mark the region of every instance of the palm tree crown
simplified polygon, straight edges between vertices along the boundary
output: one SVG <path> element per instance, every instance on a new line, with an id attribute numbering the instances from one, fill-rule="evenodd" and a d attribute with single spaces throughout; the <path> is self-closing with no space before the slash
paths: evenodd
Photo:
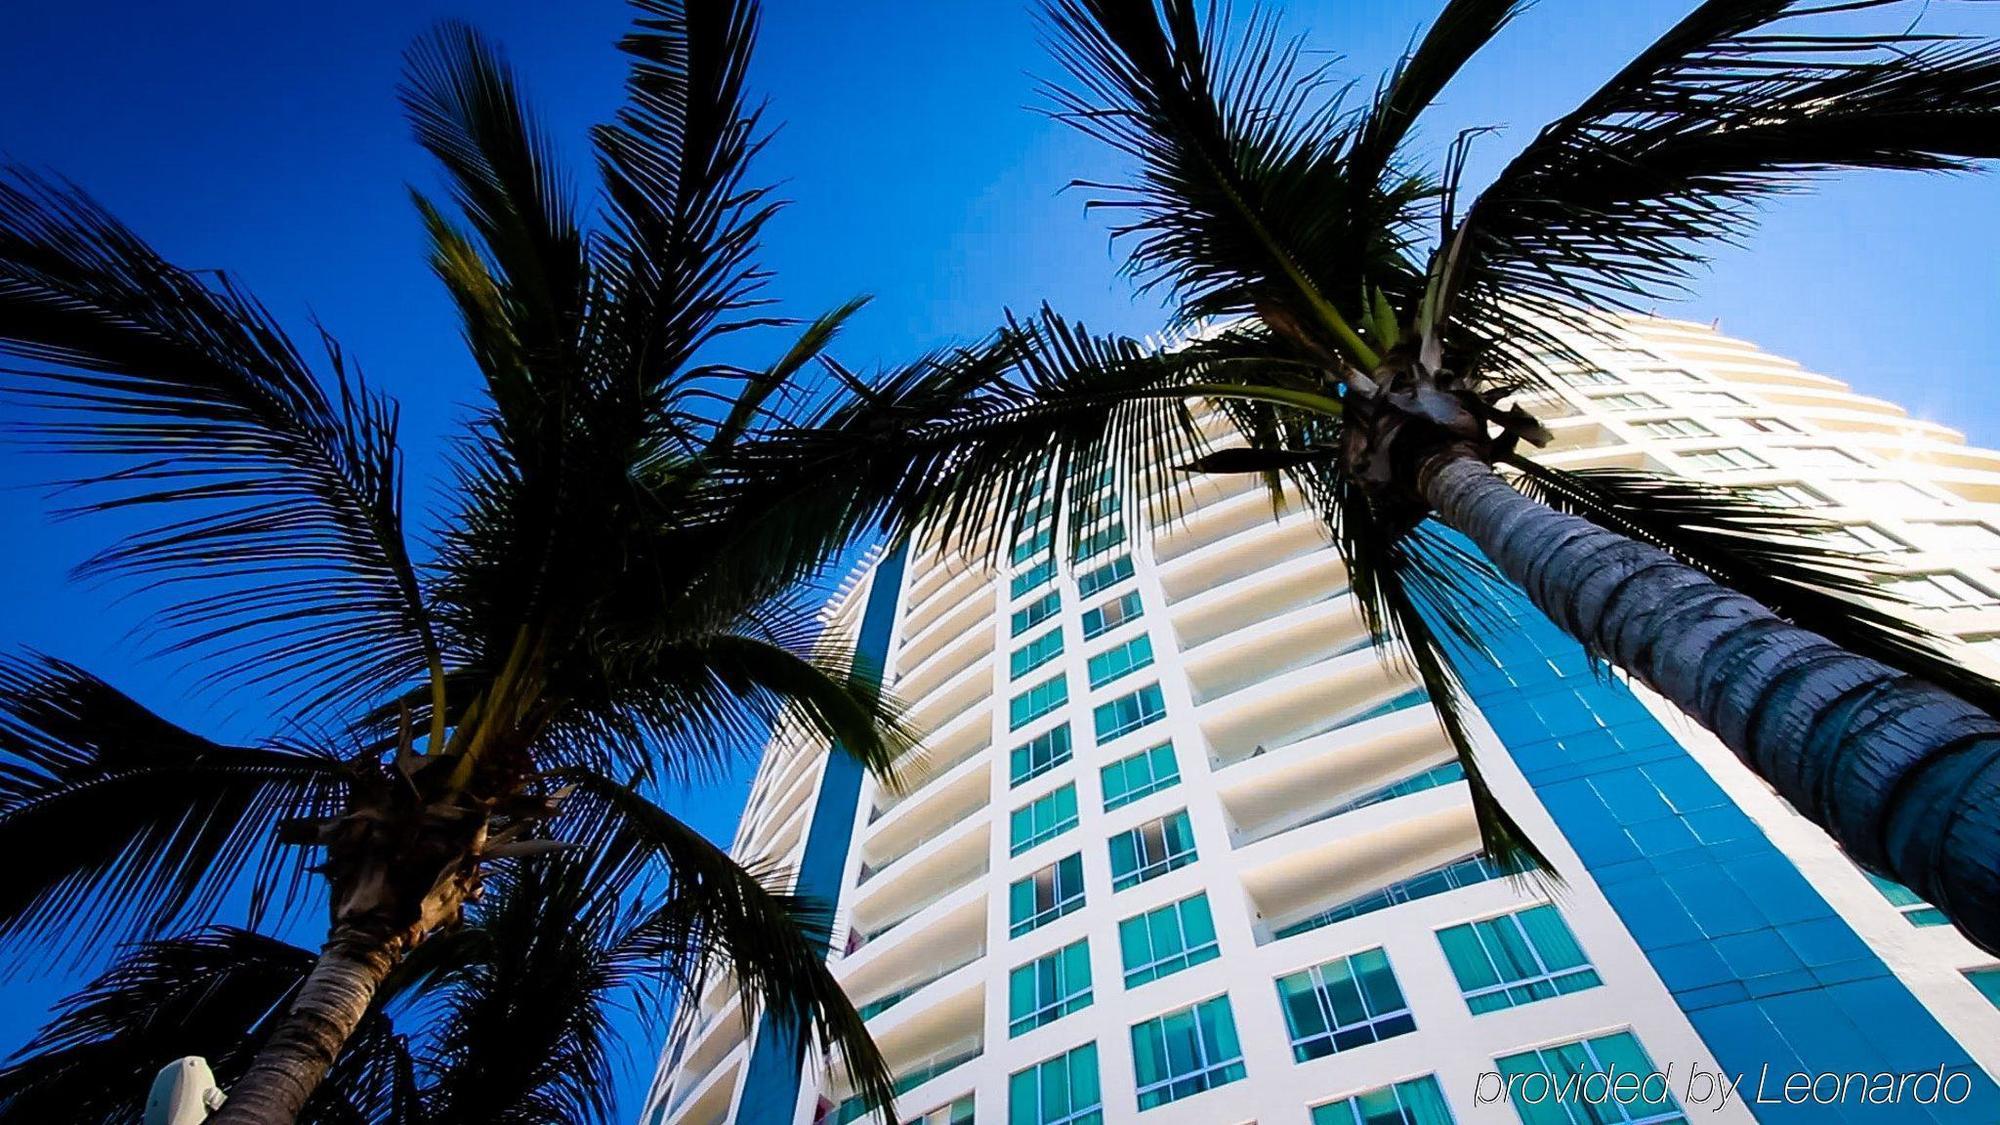
<path id="1" fill-rule="evenodd" d="M 563 894 L 583 917 L 616 916 L 618 973 L 636 972 L 628 941 L 642 941 L 654 977 L 687 986 L 724 971 L 751 1003 L 843 1057 L 860 1089 L 886 1105 L 891 1084 L 858 1016 L 823 964 L 830 921 L 822 909 L 766 887 L 783 872 L 748 871 L 636 791 L 638 784 L 700 782 L 775 723 L 798 729 L 883 771 L 909 744 L 870 669 L 820 629 L 795 590 L 845 551 L 870 512 L 813 495 L 777 498 L 734 466 L 792 455 L 782 439 L 818 427 L 881 428 L 880 402 L 823 353 L 858 301 L 799 326 L 772 314 L 755 251 L 777 202 L 749 171 L 766 135 L 744 85 L 758 18 L 754 4 L 637 0 L 624 107 L 594 134 L 601 203 L 587 216 L 501 53 L 468 27 L 446 25 L 411 49 L 402 99 L 418 140 L 443 169 L 444 198 L 415 200 L 486 393 L 453 447 L 434 542 L 418 550 L 406 522 L 397 408 L 327 336 L 318 363 L 236 282 L 175 267 L 75 186 L 15 167 L 0 175 L 0 344 L 33 441 L 80 464 L 72 513 L 122 511 L 144 525 L 81 566 L 164 596 L 170 647 L 202 658 L 207 686 L 261 691 L 285 713 L 284 734 L 254 745 L 221 745 L 167 721 L 79 666 L 31 653 L 0 664 L 0 839 L 19 858 L 0 883 L 0 938 L 14 961 L 190 932 L 249 884 L 252 921 L 323 884 L 330 900 L 330 937 L 317 960 L 242 932 L 214 929 L 144 949 L 99 991 L 243 955 L 244 996 L 274 1005 L 217 1121 L 284 1121 L 299 1111 L 350 1035 L 377 1038 L 378 989 L 394 989 L 497 877 L 504 898 L 479 909 L 482 927 Z M 434 1066 L 487 1068 L 494 1080 L 446 1083 L 429 1113 L 497 1121 L 482 1105 L 525 1080 L 513 1063 L 445 1037 Z M 715 359 L 720 341 L 794 325 L 776 359 L 758 368 Z M 603 1096 L 592 1071 L 576 1074 L 532 1120 L 567 1120 Z M 82 1048 L 105 1018 L 88 1000 L 44 1044 Z M 655 886 L 664 905 L 648 919 L 617 914 L 620 892 Z M 500 985 L 476 974 L 453 985 L 468 1005 Z M 398 1070 L 370 1045 L 369 1075 Z"/>
<path id="2" fill-rule="evenodd" d="M 793 435 L 793 444 L 878 496 L 895 518 L 923 519 L 990 547 L 1019 522 L 1024 498 L 1108 471 L 1171 518 L 1186 471 L 1265 473 L 1277 497 L 1287 484 L 1323 517 L 1377 637 L 1416 668 L 1463 758 L 1490 851 L 1535 852 L 1479 778 L 1447 642 L 1481 649 L 1483 591 L 1503 576 L 1582 642 L 1701 720 L 1866 865 L 1889 873 L 1943 907 L 1975 941 L 2000 950 L 2000 824 L 1990 812 L 2000 781 L 2000 690 L 1876 591 L 1877 566 L 1829 546 L 1827 523 L 1719 488 L 1632 471 L 1559 471 L 1531 455 L 1547 433 L 1520 401 L 1553 384 L 1553 368 L 1582 359 L 1564 340 L 1614 331 L 1610 311 L 1677 295 L 1714 244 L 1747 236 L 1761 204 L 1845 168 L 1959 172 L 2000 153 L 2000 44 L 1921 31 L 1921 5 L 1896 1 L 1708 0 L 1531 141 L 1475 196 L 1460 181 L 1473 131 L 1434 158 L 1419 147 L 1417 124 L 1454 76 L 1528 7 L 1519 0 L 1449 0 L 1428 32 L 1359 105 L 1266 13 L 1239 20 L 1205 0 L 1045 0 L 1045 31 L 1068 79 L 1046 85 L 1053 112 L 1123 157 L 1121 177 L 1076 182 L 1111 217 L 1133 280 L 1170 298 L 1181 341 L 1166 350 L 1094 335 L 1050 311 L 1008 324 L 997 340 L 1007 369 L 980 386 L 952 377 L 913 377 L 894 388 L 911 422 L 892 440 L 857 442 L 831 431 Z M 1214 450 L 1204 439 L 1202 404 L 1225 415 L 1241 444 Z M 1073 534 L 1091 513 L 1069 511 Z"/>

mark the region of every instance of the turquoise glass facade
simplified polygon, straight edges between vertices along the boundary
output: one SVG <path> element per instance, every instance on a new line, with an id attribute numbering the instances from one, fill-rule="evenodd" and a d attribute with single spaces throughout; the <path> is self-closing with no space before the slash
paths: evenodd
<path id="1" fill-rule="evenodd" d="M 1494 587 L 1487 610 L 1511 618 L 1513 626 L 1491 642 L 1498 660 L 1461 648 L 1452 655 L 1466 688 L 1719 1065 L 1753 1084 L 1767 1065 L 1775 1083 L 1794 1072 L 1948 1072 L 1968 1075 L 1971 1097 L 1960 1105 L 1769 1104 L 1751 1107 L 1760 1121 L 1782 1123 L 2000 1122 L 2000 1089 L 1783 854 L 1618 678 L 1591 664 L 1581 649 L 1511 587 Z"/>

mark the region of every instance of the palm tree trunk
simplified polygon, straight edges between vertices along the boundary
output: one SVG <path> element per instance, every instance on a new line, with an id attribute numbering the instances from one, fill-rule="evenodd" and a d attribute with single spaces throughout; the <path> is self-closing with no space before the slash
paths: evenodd
<path id="1" fill-rule="evenodd" d="M 1427 460 L 1418 479 L 1422 493 L 1444 522 L 1469 537 L 1558 627 L 1698 720 L 1808 818 L 1823 827 L 1854 859 L 1907 885 L 1943 910 L 1967 936 L 1989 951 L 2000 952 L 2000 721 L 1948 693 L 1788 623 L 1761 605 L 1653 548 L 1527 499 L 1469 451 L 1454 447 Z"/>
<path id="2" fill-rule="evenodd" d="M 291 1125 L 368 1010 L 376 992 L 400 956 L 400 942 L 351 926 L 336 927 L 292 1002 L 240 1080 L 227 1090 L 225 1103 L 209 1121 L 209 1125 Z"/>

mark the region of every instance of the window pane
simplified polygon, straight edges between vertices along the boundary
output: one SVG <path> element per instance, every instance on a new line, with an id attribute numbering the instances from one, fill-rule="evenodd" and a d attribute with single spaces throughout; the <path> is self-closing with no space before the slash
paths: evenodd
<path id="1" fill-rule="evenodd" d="M 1017 786 L 1070 760 L 1072 753 L 1070 730 L 1066 722 L 1010 750 L 1010 787 Z"/>
<path id="2" fill-rule="evenodd" d="M 1010 654 L 1010 678 L 1018 678 L 1043 666 L 1061 654 L 1063 650 L 1062 630 L 1058 627 L 1036 637 Z"/>
<path id="3" fill-rule="evenodd" d="M 1227 996 L 1218 997 L 1133 1026 L 1131 1032 L 1138 1086 L 1138 1106 L 1143 1111 L 1244 1078 L 1246 1073 Z"/>
<path id="4" fill-rule="evenodd" d="M 1021 609 L 1014 612 L 1011 617 L 1011 635 L 1017 637 L 1055 615 L 1060 608 L 1060 592 L 1052 590 Z"/>
<path id="5" fill-rule="evenodd" d="M 1131 555 L 1122 555 L 1105 564 L 1078 576 L 1077 583 L 1080 596 L 1090 597 L 1133 575 L 1134 571 Z"/>
<path id="6" fill-rule="evenodd" d="M 1068 701 L 1066 675 L 1060 673 L 1055 676 L 1036 685 L 1013 697 L 1009 704 L 1010 729 L 1017 729 L 1039 718 L 1051 713 Z"/>
<path id="7" fill-rule="evenodd" d="M 1378 948 L 1341 958 L 1278 979 L 1276 985 L 1286 1017 L 1296 1060 L 1302 1062 L 1415 1031 L 1416 1025 L 1384 952 Z"/>
<path id="8" fill-rule="evenodd" d="M 1093 711 L 1094 734 L 1097 742 L 1102 744 L 1157 721 L 1165 715 L 1164 698 L 1157 682 L 1096 707 Z"/>
<path id="9" fill-rule="evenodd" d="M 1651 1125 L 1687 1125 L 1676 1100 L 1657 1085 L 1586 1103 L 1543 1095 L 1540 1081 L 1515 1082 L 1509 1085 L 1511 1099 L 1524 1125 L 1619 1125 L 1642 1122 Z M 1610 1072 L 1649 1074 L 1656 1068 L 1630 1032 L 1620 1032 L 1562 1045 L 1523 1052 L 1496 1060 L 1502 1076 L 1544 1074 L 1559 1087 L 1567 1083 L 1572 1090 L 1581 1087 L 1581 1076 Z"/>
<path id="10" fill-rule="evenodd" d="M 1089 684 L 1092 689 L 1102 687 L 1132 672 L 1152 665 L 1154 657 L 1149 635 L 1141 634 L 1133 639 L 1090 657 L 1087 663 Z"/>
<path id="11" fill-rule="evenodd" d="M 1105 809 L 1109 811 L 1176 784 L 1180 779 L 1171 743 L 1164 743 L 1104 766 L 1101 770 Z"/>
<path id="12" fill-rule="evenodd" d="M 1190 825 L 1185 809 L 1143 824 L 1113 837 L 1109 841 L 1114 890 L 1123 890 L 1193 862 L 1197 857 Z"/>

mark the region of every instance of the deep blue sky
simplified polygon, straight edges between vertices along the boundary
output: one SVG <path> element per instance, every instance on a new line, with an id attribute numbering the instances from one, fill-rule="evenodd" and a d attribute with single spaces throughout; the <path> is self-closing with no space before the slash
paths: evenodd
<path id="1" fill-rule="evenodd" d="M 232 0 L 114 2 L 92 5 L 12 4 L 0 43 L 0 155 L 57 170 L 86 186 L 182 265 L 231 268 L 301 332 L 315 315 L 403 406 L 415 509 L 429 496 L 439 443 L 476 389 L 446 305 L 426 269 L 404 185 L 429 183 L 429 172 L 400 120 L 393 93 L 403 46 L 438 18 L 469 17 L 509 47 L 557 135 L 581 158 L 584 128 L 614 108 L 623 71 L 611 47 L 627 16 L 616 0 L 355 1 L 333 8 Z M 795 203 L 771 229 L 765 256 L 787 309 L 805 314 L 861 292 L 877 296 L 840 346 L 849 362 L 867 367 L 985 332 L 1004 309 L 1048 301 L 1097 327 L 1144 333 L 1157 326 L 1157 308 L 1130 295 L 1102 229 L 1064 182 L 1114 170 L 1100 151 L 1026 109 L 1035 103 L 1032 75 L 1048 75 L 1024 2 L 998 0 L 770 0 L 755 78 L 782 129 L 761 166 Z M 1866 175 L 1782 204 L 1748 250 L 1725 253 L 1693 302 L 1663 310 L 1706 321 L 1996 444 L 2000 430 L 1988 388 L 2000 331 L 1994 312 L 2000 253 L 1992 176 L 1948 180 Z M 166 712 L 203 729 L 254 734 L 262 715 L 206 702 L 128 634 L 132 615 L 63 575 L 104 529 L 47 523 L 34 483 L 50 470 L 11 456 L 0 462 L 0 640 L 83 660 Z M 1544 0 L 1452 88 L 1429 136 L 1440 143 L 1464 125 L 1505 125 L 1477 148 L 1474 181 L 1689 6 L 1688 0 Z M 1441 0 L 1323 0 L 1285 4 L 1287 22 L 1356 75 L 1371 77 L 1437 9 Z M 11 983 L 0 1051 L 19 1043 L 64 982 Z M 726 839 L 742 799 L 744 777 L 686 807 L 702 829 Z M 2000 33 L 2000 17 L 1948 2 L 1931 5 L 1933 27 Z"/>

